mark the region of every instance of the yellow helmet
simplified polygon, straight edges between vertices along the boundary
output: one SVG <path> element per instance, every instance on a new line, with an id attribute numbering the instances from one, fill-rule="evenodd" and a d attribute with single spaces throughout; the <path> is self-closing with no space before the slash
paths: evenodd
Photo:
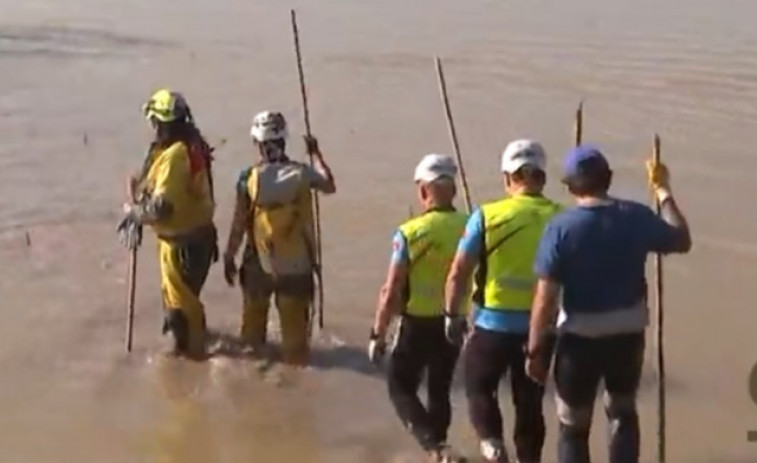
<path id="1" fill-rule="evenodd" d="M 150 120 L 154 118 L 161 122 L 167 123 L 178 120 L 191 119 L 189 108 L 183 96 L 179 93 L 164 88 L 159 90 L 153 94 L 149 101 L 143 105 L 142 109 L 146 119 Z"/>

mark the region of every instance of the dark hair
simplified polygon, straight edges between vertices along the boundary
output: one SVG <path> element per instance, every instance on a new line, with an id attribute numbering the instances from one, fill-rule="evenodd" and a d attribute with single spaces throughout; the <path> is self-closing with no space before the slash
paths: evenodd
<path id="1" fill-rule="evenodd" d="M 514 172 L 511 176 L 514 181 L 527 184 L 534 187 L 543 187 L 546 182 L 546 174 L 543 170 L 531 165 L 524 165 Z"/>
<path id="2" fill-rule="evenodd" d="M 169 122 L 156 121 L 156 141 L 159 146 L 165 148 L 179 141 L 188 144 L 197 139 L 197 137 L 202 138 L 197 128 L 190 122 L 180 119 Z"/>
<path id="3" fill-rule="evenodd" d="M 185 119 L 178 119 L 167 123 L 156 121 L 156 138 L 153 146 L 160 149 L 166 149 L 177 142 L 181 142 L 185 144 L 188 150 L 200 154 L 203 158 L 207 170 L 208 180 L 210 184 L 210 192 L 211 198 L 214 202 L 214 189 L 212 171 L 212 153 L 214 149 L 210 146 L 190 117 Z"/>
<path id="4" fill-rule="evenodd" d="M 612 172 L 603 160 L 596 158 L 590 158 L 579 163 L 575 174 L 564 178 L 563 181 L 567 186 L 571 194 L 578 196 L 594 196 L 606 194 L 610 187 L 612 178 Z"/>

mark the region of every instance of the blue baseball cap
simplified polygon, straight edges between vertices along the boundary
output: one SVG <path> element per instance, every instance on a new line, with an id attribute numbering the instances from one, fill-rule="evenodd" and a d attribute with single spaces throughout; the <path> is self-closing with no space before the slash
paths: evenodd
<path id="1" fill-rule="evenodd" d="M 603 167 L 609 171 L 610 167 L 608 161 L 597 146 L 588 144 L 582 144 L 572 149 L 566 153 L 563 165 L 563 172 L 564 178 L 579 176 L 584 173 L 582 166 L 586 161 L 594 160 L 593 164 L 597 167 Z"/>

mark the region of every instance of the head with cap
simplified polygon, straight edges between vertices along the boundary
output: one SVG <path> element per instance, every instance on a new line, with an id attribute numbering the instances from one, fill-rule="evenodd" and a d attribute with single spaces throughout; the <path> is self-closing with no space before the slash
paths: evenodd
<path id="1" fill-rule="evenodd" d="M 258 148 L 261 155 L 266 161 L 273 162 L 286 160 L 285 150 L 288 133 L 287 123 L 284 117 L 280 112 L 272 111 L 264 111 L 257 114 L 253 119 L 250 131 L 250 135 Z"/>
<path id="2" fill-rule="evenodd" d="M 501 157 L 501 170 L 504 176 L 505 188 L 509 194 L 540 194 L 546 182 L 546 153 L 541 144 L 533 140 L 525 139 L 519 139 L 508 144 Z"/>
<path id="3" fill-rule="evenodd" d="M 598 147 L 594 145 L 585 144 L 573 148 L 566 154 L 563 165 L 563 183 L 566 184 L 571 194 L 577 198 L 600 197 L 605 197 L 610 187 L 612 178 L 612 171 L 607 160 Z"/>
<path id="4" fill-rule="evenodd" d="M 157 142 L 162 145 L 169 145 L 177 141 L 184 141 L 192 135 L 194 124 L 190 108 L 182 94 L 178 92 L 165 88 L 155 92 L 142 107 L 143 114 L 155 129 Z"/>
<path id="5" fill-rule="evenodd" d="M 455 181 L 458 170 L 457 166 L 453 158 L 447 155 L 437 154 L 429 154 L 424 156 L 415 169 L 414 178 L 417 188 L 419 200 L 426 210 L 436 207 L 451 207 L 456 193 L 456 188 Z"/>

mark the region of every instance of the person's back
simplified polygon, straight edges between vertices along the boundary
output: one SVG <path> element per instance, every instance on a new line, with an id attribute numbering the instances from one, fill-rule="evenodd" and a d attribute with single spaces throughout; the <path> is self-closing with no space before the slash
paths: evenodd
<path id="1" fill-rule="evenodd" d="M 545 382 L 548 369 L 540 359 L 540 353 L 548 348 L 545 339 L 560 304 L 557 322 L 558 340 L 556 345 L 554 374 L 560 425 L 558 462 L 563 463 L 586 463 L 590 462 L 588 442 L 596 393 L 600 380 L 604 383 L 606 413 L 612 429 L 609 446 L 610 463 L 634 463 L 638 461 L 640 436 L 636 400 L 641 375 L 645 344 L 644 330 L 648 323 L 645 266 L 648 253 L 687 253 L 692 245 L 687 224 L 672 198 L 666 167 L 655 164 L 649 164 L 650 183 L 662 207 L 663 217 L 656 216 L 650 208 L 641 204 L 608 196 L 612 175 L 608 162 L 596 147 L 579 146 L 566 155 L 564 182 L 576 200 L 577 206 L 557 216 L 545 229 L 533 267 L 539 278 L 533 307 L 528 345 L 527 373 L 538 381 Z"/>
<path id="2" fill-rule="evenodd" d="M 441 317 L 444 304 L 444 277 L 454 258 L 460 236 L 463 234 L 468 215 L 453 209 L 436 209 L 429 211 L 402 224 L 399 228 L 406 241 L 408 253 L 408 265 L 413 271 L 409 273 L 408 280 L 409 291 L 405 314 L 416 317 Z"/>
<path id="3" fill-rule="evenodd" d="M 311 320 L 309 311 L 315 290 L 314 277 L 320 275 L 312 209 L 313 189 L 329 195 L 336 191 L 334 179 L 319 150 L 317 140 L 311 136 L 305 136 L 307 150 L 315 160 L 313 167 L 293 161 L 286 155 L 287 125 L 283 115 L 277 112 L 264 111 L 255 116 L 250 133 L 260 160 L 242 171 L 236 185 L 236 202 L 224 258 L 224 275 L 228 285 L 233 286 L 238 273 L 244 299 L 241 336 L 254 350 L 266 344 L 269 307 L 271 296 L 275 296 L 280 321 L 284 358 L 287 363 L 305 365 L 309 358 L 309 343 L 308 330 Z M 246 237 L 241 268 L 237 269 L 235 257 Z"/>
<path id="4" fill-rule="evenodd" d="M 284 162 L 263 163 L 249 169 L 246 185 L 251 202 L 251 228 L 248 236 L 252 239 L 264 270 L 269 274 L 282 275 L 293 275 L 310 274 L 315 263 L 315 242 L 312 210 L 311 171 L 309 167 L 300 163 L 288 161 Z"/>
<path id="5" fill-rule="evenodd" d="M 385 283 L 382 287 L 369 342 L 368 355 L 371 362 L 379 362 L 386 350 L 386 335 L 391 320 L 396 316 L 400 317 L 386 372 L 390 400 L 399 418 L 434 463 L 449 463 L 462 461 L 447 444 L 448 431 L 451 421 L 450 389 L 460 346 L 448 343 L 445 332 L 444 299 L 445 273 L 454 258 L 458 241 L 464 230 L 468 215 L 456 211 L 453 202 L 456 193 L 455 180 L 458 170 L 454 160 L 448 155 L 428 154 L 416 166 L 414 177 L 423 213 L 402 223 L 394 233 L 391 259 Z M 419 398 L 418 391 L 424 372 L 427 379 L 426 405 Z"/>
<path id="6" fill-rule="evenodd" d="M 211 265 L 218 258 L 217 235 L 213 220 L 215 207 L 213 195 L 210 148 L 195 125 L 189 107 L 181 94 L 167 89 L 161 89 L 154 94 L 143 107 L 145 115 L 155 131 L 155 139 L 151 144 L 139 175 L 128 180 L 130 201 L 127 205 L 127 215 L 118 230 L 127 235 L 129 247 L 137 245 L 142 225 L 149 225 L 157 234 L 160 254 L 161 287 L 165 312 L 163 333 L 172 332 L 174 339 L 174 354 L 200 356 L 204 355 L 205 318 L 204 307 L 199 297 Z"/>
<path id="7" fill-rule="evenodd" d="M 212 222 L 215 208 L 213 201 L 208 167 L 198 162 L 196 153 L 191 153 L 184 141 L 177 141 L 155 153 L 154 159 L 146 175 L 145 183 L 147 195 L 155 197 L 163 197 L 165 201 L 171 204 L 172 214 L 155 222 L 153 226 L 158 234 L 164 236 L 180 236 L 193 231 L 199 227 L 206 226 Z"/>
<path id="8" fill-rule="evenodd" d="M 533 140 L 521 139 L 509 143 L 502 155 L 501 168 L 507 198 L 484 204 L 471 215 L 448 276 L 446 296 L 447 314 L 456 314 L 463 299 L 462 289 L 476 268 L 472 323 L 475 327 L 467 340 L 464 357 L 465 385 L 472 423 L 479 438 L 481 455 L 486 463 L 509 461 L 504 439 L 503 418 L 497 399 L 500 381 L 509 373 L 515 410 L 514 441 L 516 458 L 522 462 L 540 462 L 545 436 L 545 426 L 542 408 L 543 387 L 526 377 L 524 370 L 525 360 L 523 349 L 528 334 L 530 313 L 536 280 L 533 268 L 533 260 L 546 225 L 563 207 L 542 194 L 546 181 L 546 154 L 541 144 Z"/>

